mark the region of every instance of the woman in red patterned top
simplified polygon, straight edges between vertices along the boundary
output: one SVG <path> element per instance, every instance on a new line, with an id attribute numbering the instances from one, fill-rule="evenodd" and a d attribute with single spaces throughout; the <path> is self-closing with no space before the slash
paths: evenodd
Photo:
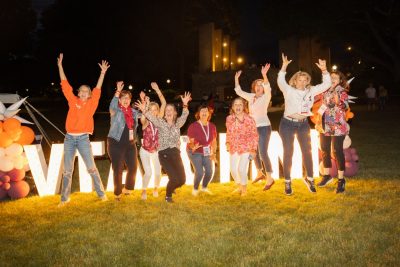
<path id="1" fill-rule="evenodd" d="M 230 155 L 230 165 L 231 173 L 238 188 L 233 192 L 239 192 L 242 196 L 246 195 L 247 191 L 248 170 L 249 160 L 255 158 L 258 144 L 258 135 L 255 120 L 248 115 L 247 102 L 241 97 L 234 99 L 230 114 L 226 120 L 226 126 L 227 130 L 226 139 L 226 145 Z"/>
<path id="2" fill-rule="evenodd" d="M 322 95 L 322 105 L 318 111 L 319 115 L 317 120 L 316 128 L 320 133 L 320 140 L 324 170 L 324 175 L 318 186 L 323 187 L 332 182 L 333 178 L 329 175 L 331 166 L 331 146 L 333 146 L 334 152 L 338 165 L 338 185 L 335 193 L 341 193 L 345 191 L 345 181 L 344 177 L 345 163 L 345 159 L 343 149 L 343 144 L 345 137 L 349 132 L 349 126 L 346 121 L 345 113 L 348 108 L 348 96 L 347 92 L 349 87 L 345 77 L 341 72 L 335 72 L 331 74 L 332 85 L 329 90 L 325 91 Z"/>
<path id="3" fill-rule="evenodd" d="M 160 183 L 161 175 L 161 168 L 158 156 L 158 148 L 159 144 L 158 139 L 158 129 L 154 126 L 152 122 L 148 121 L 145 116 L 142 116 L 141 119 L 143 135 L 143 143 L 139 153 L 144 170 L 142 190 L 141 198 L 146 201 L 147 197 L 147 189 L 150 179 L 152 175 L 151 163 L 154 168 L 154 175 L 155 177 L 153 195 L 154 197 L 158 197 L 158 188 Z M 152 82 L 151 85 L 152 89 L 156 92 L 160 100 L 161 104 L 161 109 L 157 102 L 149 102 L 149 98 L 142 92 L 140 96 L 143 101 L 146 97 L 149 107 L 149 109 L 154 116 L 163 117 L 166 104 L 166 101 L 156 82 Z"/>

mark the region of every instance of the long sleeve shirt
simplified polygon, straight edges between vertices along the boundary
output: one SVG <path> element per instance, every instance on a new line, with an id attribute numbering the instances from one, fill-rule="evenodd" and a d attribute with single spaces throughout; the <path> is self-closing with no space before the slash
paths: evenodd
<path id="1" fill-rule="evenodd" d="M 73 90 L 71 86 L 67 80 L 62 80 L 61 85 L 62 91 L 64 95 L 68 102 L 69 108 L 65 125 L 67 133 L 74 134 L 81 134 L 85 133 L 92 134 L 94 129 L 94 123 L 93 116 L 97 108 L 101 93 L 100 88 L 93 88 L 91 98 L 84 102 L 80 98 L 73 94 Z"/>
<path id="2" fill-rule="evenodd" d="M 250 116 L 254 118 L 257 127 L 266 126 L 270 126 L 270 121 L 267 114 L 268 112 L 268 108 L 271 98 L 271 88 L 269 83 L 262 83 L 264 90 L 264 94 L 257 98 L 255 93 L 249 93 L 242 90 L 240 86 L 236 86 L 234 90 L 235 90 L 236 94 L 248 101 L 249 105 Z"/>
<path id="3" fill-rule="evenodd" d="M 287 72 L 280 71 L 278 74 L 278 79 L 277 81 L 279 89 L 281 90 L 284 96 L 285 102 L 285 107 L 284 116 L 287 117 L 293 115 L 297 115 L 310 116 L 314 115 L 310 111 L 313 105 L 314 100 L 314 96 L 315 96 L 329 89 L 331 85 L 331 81 L 330 74 L 326 73 L 322 75 L 322 83 L 311 87 L 304 90 L 300 90 L 295 88 L 291 86 L 287 83 L 285 77 Z"/>
<path id="4" fill-rule="evenodd" d="M 241 154 L 256 150 L 258 145 L 258 135 L 255 121 L 250 115 L 245 114 L 242 122 L 236 116 L 232 114 L 226 118 L 226 126 L 227 130 L 226 137 L 226 141 L 229 145 L 229 153 L 232 154 L 236 153 Z"/>
<path id="5" fill-rule="evenodd" d="M 152 122 L 159 132 L 159 146 L 158 150 L 160 151 L 169 148 L 175 148 L 173 147 L 180 148 L 180 129 L 185 123 L 189 113 L 188 109 L 183 109 L 181 116 L 176 120 L 175 124 L 172 125 L 168 124 L 166 120 L 152 115 L 150 111 L 146 111 L 144 114 L 147 119 Z"/>

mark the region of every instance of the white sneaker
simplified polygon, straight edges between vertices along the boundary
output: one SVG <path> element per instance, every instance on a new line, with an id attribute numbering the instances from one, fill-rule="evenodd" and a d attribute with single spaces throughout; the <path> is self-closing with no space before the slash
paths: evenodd
<path id="1" fill-rule="evenodd" d="M 69 197 L 66 201 L 62 201 L 58 204 L 57 208 L 58 206 L 59 208 L 64 206 L 68 204 L 70 202 L 70 198 Z"/>
<path id="2" fill-rule="evenodd" d="M 108 201 L 108 197 L 106 195 L 102 195 L 104 196 L 100 197 L 101 201 L 103 202 Z"/>
<path id="3" fill-rule="evenodd" d="M 201 192 L 207 193 L 209 195 L 213 195 L 213 193 L 207 188 L 203 188 L 202 187 Z"/>
<path id="4" fill-rule="evenodd" d="M 198 196 L 199 192 L 198 190 L 194 189 L 192 191 L 192 195 L 194 196 Z"/>
<path id="5" fill-rule="evenodd" d="M 153 193 L 153 197 L 157 198 L 159 195 L 158 191 L 156 190 L 154 190 Z"/>
<path id="6" fill-rule="evenodd" d="M 146 191 L 142 191 L 141 195 L 141 199 L 144 200 L 148 199 L 147 198 L 147 192 Z"/>

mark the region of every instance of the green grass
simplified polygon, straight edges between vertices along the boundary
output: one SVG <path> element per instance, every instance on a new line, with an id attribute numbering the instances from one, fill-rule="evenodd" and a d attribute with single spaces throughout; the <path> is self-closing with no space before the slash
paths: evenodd
<path id="1" fill-rule="evenodd" d="M 190 187 L 186 186 L 178 190 L 174 205 L 167 204 L 163 202 L 164 191 L 157 200 L 150 196 L 146 202 L 140 200 L 140 192 L 136 191 L 132 196 L 124 197 L 121 202 L 100 202 L 94 194 L 74 193 L 70 204 L 58 209 L 59 196 L 43 197 L 32 196 L 22 200 L 0 202 L 0 266 L 143 266 L 351 266 L 400 266 L 400 260 L 400 178 L 398 171 L 400 126 L 395 124 L 392 118 L 399 118 L 400 111 L 396 109 L 382 113 L 369 113 L 360 107 L 352 124 L 351 137 L 360 157 L 360 171 L 356 177 L 347 179 L 347 189 L 344 195 L 335 195 L 335 184 L 318 190 L 317 194 L 310 194 L 300 180 L 293 181 L 294 196 L 287 197 L 283 193 L 283 183 L 280 179 L 269 192 L 262 192 L 263 184 L 249 185 L 249 191 L 246 197 L 231 194 L 233 184 L 211 184 L 210 188 L 216 195 L 192 197 Z"/>

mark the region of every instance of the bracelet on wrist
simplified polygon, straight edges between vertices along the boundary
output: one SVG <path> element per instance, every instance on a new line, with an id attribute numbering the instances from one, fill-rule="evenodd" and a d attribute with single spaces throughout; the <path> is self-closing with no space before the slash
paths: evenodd
<path id="1" fill-rule="evenodd" d="M 188 105 L 185 105 L 184 103 L 183 108 L 188 108 Z"/>

